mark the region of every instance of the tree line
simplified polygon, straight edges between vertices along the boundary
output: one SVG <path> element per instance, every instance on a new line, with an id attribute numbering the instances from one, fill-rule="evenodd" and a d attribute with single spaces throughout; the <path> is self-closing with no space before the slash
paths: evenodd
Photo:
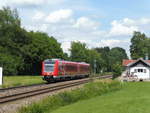
<path id="1" fill-rule="evenodd" d="M 57 58 L 73 61 L 82 62 L 86 62 L 91 64 L 91 71 L 95 71 L 97 73 L 108 72 L 112 72 L 114 69 L 115 65 L 121 65 L 122 59 L 126 59 L 128 58 L 126 52 L 123 48 L 117 47 L 112 48 L 108 47 L 100 47 L 89 49 L 86 44 L 86 43 L 77 42 L 73 42 L 71 43 L 70 54 L 64 53 L 61 47 L 61 43 L 58 42 L 55 37 L 51 36 L 50 36 L 46 33 L 40 32 L 28 31 L 25 29 L 21 27 L 21 20 L 16 9 L 13 9 L 13 10 L 8 7 L 4 7 L 4 8 L 0 10 L 0 66 L 2 66 L 4 70 L 4 75 L 37 75 L 41 74 L 41 62 L 46 59 Z"/>

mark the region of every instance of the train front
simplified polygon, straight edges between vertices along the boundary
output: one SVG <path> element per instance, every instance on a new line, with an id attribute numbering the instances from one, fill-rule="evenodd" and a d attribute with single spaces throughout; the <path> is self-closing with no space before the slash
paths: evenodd
<path id="1" fill-rule="evenodd" d="M 43 80 L 45 80 L 49 82 L 53 81 L 54 77 L 55 75 L 56 77 L 58 72 L 56 71 L 58 70 L 57 67 L 57 60 L 49 59 L 45 60 L 42 62 L 42 72 Z"/>

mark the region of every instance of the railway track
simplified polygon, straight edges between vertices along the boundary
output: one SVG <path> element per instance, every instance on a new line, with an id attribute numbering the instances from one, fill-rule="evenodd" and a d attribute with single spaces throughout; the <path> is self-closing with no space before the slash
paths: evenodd
<path id="1" fill-rule="evenodd" d="M 87 78 L 85 79 L 77 80 L 61 83 L 63 84 L 53 85 L 55 86 L 50 86 L 50 85 L 45 87 L 45 88 L 42 87 L 34 90 L 22 92 L 19 92 L 11 95 L 3 96 L 0 97 L 0 104 L 2 104 L 18 100 L 23 99 L 25 98 L 34 96 L 50 92 L 52 92 L 67 88 L 83 84 L 93 80 L 93 77 L 91 80 L 91 78 Z M 105 78 L 112 78 L 112 76 L 110 75 L 106 76 L 96 77 L 94 79 Z M 8 90 L 13 89 L 13 88 L 7 88 L 4 90 Z M 19 87 L 14 87 L 15 90 L 17 88 L 22 88 L 22 86 Z M 32 85 L 28 86 L 25 87 L 33 87 L 32 86 Z M 23 86 L 24 87 L 26 86 Z"/>

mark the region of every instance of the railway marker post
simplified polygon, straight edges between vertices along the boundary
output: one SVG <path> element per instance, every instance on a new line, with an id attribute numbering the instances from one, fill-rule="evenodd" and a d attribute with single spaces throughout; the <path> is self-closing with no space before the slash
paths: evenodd
<path id="1" fill-rule="evenodd" d="M 0 85 L 4 84 L 3 83 L 3 79 L 2 70 L 3 70 L 1 66 L 0 68 Z"/>

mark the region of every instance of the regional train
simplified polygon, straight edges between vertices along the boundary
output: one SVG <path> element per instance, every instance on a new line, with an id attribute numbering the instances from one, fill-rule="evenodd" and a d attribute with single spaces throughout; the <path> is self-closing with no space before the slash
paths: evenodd
<path id="1" fill-rule="evenodd" d="M 64 80 L 68 79 L 79 78 L 88 77 L 90 73 L 90 65 L 86 63 L 82 62 L 78 62 L 66 61 L 58 59 L 47 59 L 42 62 L 42 72 L 43 80 L 48 81 L 46 82 L 50 82 L 60 80 Z"/>

